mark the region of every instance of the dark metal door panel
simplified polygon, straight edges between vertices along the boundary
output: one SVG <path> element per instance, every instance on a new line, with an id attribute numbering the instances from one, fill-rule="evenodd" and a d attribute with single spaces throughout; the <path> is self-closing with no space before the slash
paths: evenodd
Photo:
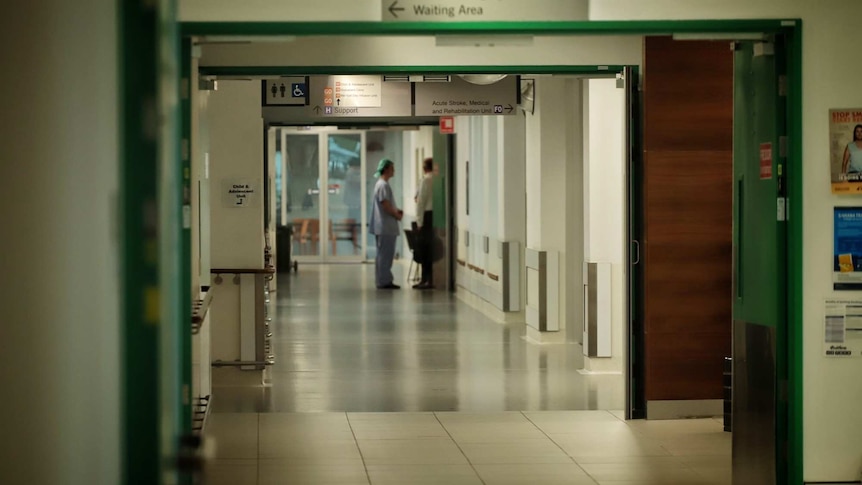
<path id="1" fill-rule="evenodd" d="M 784 139 L 786 121 L 784 100 L 779 88 L 782 64 L 779 60 L 782 47 L 779 43 L 736 43 L 734 60 L 734 278 L 733 401 L 732 405 L 733 433 L 733 483 L 770 484 L 783 483 L 781 443 L 779 437 L 781 410 L 786 404 L 781 385 L 782 339 L 786 334 L 787 271 L 786 224 L 783 211 L 787 176 L 784 150 L 780 148 Z"/>

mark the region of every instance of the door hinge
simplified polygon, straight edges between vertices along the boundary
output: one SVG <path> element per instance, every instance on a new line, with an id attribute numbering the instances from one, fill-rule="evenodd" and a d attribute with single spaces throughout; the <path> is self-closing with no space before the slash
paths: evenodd
<path id="1" fill-rule="evenodd" d="M 787 76 L 783 74 L 778 76 L 778 95 L 782 97 L 787 97 Z"/>

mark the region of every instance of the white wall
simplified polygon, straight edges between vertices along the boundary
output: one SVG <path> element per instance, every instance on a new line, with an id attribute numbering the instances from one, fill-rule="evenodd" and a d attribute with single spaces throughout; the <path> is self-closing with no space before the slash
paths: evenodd
<path id="1" fill-rule="evenodd" d="M 401 185 L 402 200 L 397 202 L 404 211 L 404 216 L 401 222 L 402 236 L 403 236 L 403 229 L 409 229 L 412 222 L 417 220 L 416 202 L 414 198 L 417 194 L 419 180 L 422 176 L 422 161 L 428 157 L 433 157 L 433 131 L 437 127 L 423 126 L 416 130 L 407 130 L 403 132 L 403 154 L 401 160 L 393 160 L 396 164 L 396 174 L 391 183 Z M 413 258 L 405 237 L 400 237 L 397 241 L 401 248 L 400 253 L 408 265 Z M 380 160 L 374 160 L 368 162 L 375 166 Z"/>
<path id="2" fill-rule="evenodd" d="M 623 20 L 705 18 L 801 18 L 803 23 L 803 128 L 802 149 L 804 189 L 803 213 L 804 229 L 803 243 L 804 407 L 804 476 L 807 481 L 838 481 L 857 480 L 862 466 L 862 420 L 858 419 L 859 404 L 862 400 L 862 360 L 832 360 L 821 357 L 824 298 L 839 295 L 847 298 L 853 294 L 833 292 L 831 283 L 832 233 L 832 207 L 836 205 L 859 205 L 858 198 L 833 196 L 830 192 L 828 118 L 828 109 L 862 106 L 862 96 L 858 81 L 862 76 L 862 64 L 850 61 L 858 57 L 858 19 L 862 11 L 859 0 L 836 0 L 813 2 L 806 0 L 699 0 L 650 0 L 648 9 L 641 0 L 592 0 L 591 5 L 591 20 Z"/>
<path id="3" fill-rule="evenodd" d="M 3 280 L 0 295 L 0 380 L 4 389 L 0 401 L 0 484 L 115 484 L 120 482 L 120 312 L 121 296 L 119 254 L 119 145 L 117 3 L 106 0 L 75 2 L 38 0 L 4 4 L 0 25 L 0 65 L 5 66 L 0 95 L 0 147 L 0 177 L 2 237 L 0 244 L 0 276 Z"/>
<path id="4" fill-rule="evenodd" d="M 218 90 L 210 94 L 207 116 L 210 132 L 210 171 L 211 265 L 216 268 L 263 268 L 264 233 L 263 216 L 264 211 L 263 186 L 263 123 L 260 110 L 260 83 L 253 81 L 219 81 Z M 223 200 L 225 189 L 223 183 L 241 179 L 257 180 L 258 188 L 257 207 L 237 208 L 226 206 Z"/>
<path id="5" fill-rule="evenodd" d="M 210 93 L 206 114 L 209 131 L 210 153 L 210 260 L 212 268 L 262 269 L 264 264 L 263 138 L 264 134 L 260 108 L 260 83 L 252 81 L 219 81 L 217 91 Z M 223 282 L 212 286 L 213 300 L 210 312 L 212 356 L 214 360 L 235 360 L 241 357 L 240 286 L 233 283 L 233 274 L 222 275 Z M 257 181 L 257 206 L 237 208 L 226 205 L 224 198 L 226 189 L 223 183 L 236 180 Z"/>
<path id="6" fill-rule="evenodd" d="M 591 369 L 599 371 L 622 371 L 624 362 L 627 268 L 624 260 L 625 212 L 626 189 L 625 184 L 625 90 L 617 88 L 615 79 L 592 79 L 587 82 L 587 142 L 584 184 L 585 198 L 585 260 L 591 262 L 611 262 L 612 298 L 612 359 L 588 359 Z"/>
<path id="7" fill-rule="evenodd" d="M 482 46 L 436 46 L 434 37 L 366 36 L 298 38 L 290 42 L 273 42 L 249 44 L 205 44 L 203 51 L 202 66 L 262 66 L 285 65 L 293 66 L 420 65 L 466 65 L 471 66 L 504 65 L 639 65 L 641 61 L 642 36 L 562 36 L 536 37 L 531 45 L 498 47 Z"/>

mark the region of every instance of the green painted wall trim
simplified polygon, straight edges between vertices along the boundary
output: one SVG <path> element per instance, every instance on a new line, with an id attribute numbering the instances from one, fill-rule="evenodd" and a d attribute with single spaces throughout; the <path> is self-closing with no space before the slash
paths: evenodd
<path id="1" fill-rule="evenodd" d="M 502 22 L 460 22 L 454 23 L 438 22 L 182 22 L 182 35 L 200 36 L 213 35 L 261 36 L 284 35 L 434 35 L 457 34 L 499 35 L 504 34 L 533 35 L 589 35 L 703 33 L 738 32 L 776 32 L 795 26 L 799 21 L 795 19 L 780 20 L 774 19 L 747 19 L 743 20 L 669 20 L 647 21 L 572 21 Z"/>
<path id="2" fill-rule="evenodd" d="M 192 346 L 191 327 L 192 305 L 191 270 L 191 226 L 182 225 L 181 229 L 181 259 L 180 269 L 181 281 L 180 288 L 181 292 L 182 318 L 180 322 L 181 381 L 182 385 L 181 394 L 182 405 L 181 430 L 185 435 L 192 432 Z M 180 139 L 182 148 L 179 156 L 181 160 L 182 201 L 183 212 L 178 219 L 184 224 L 186 217 L 190 217 L 191 205 L 191 118 L 192 114 L 191 101 L 192 86 L 190 84 L 192 46 L 190 39 L 186 38 L 181 40 L 180 61 L 181 74 L 179 100 L 180 100 L 181 132 Z"/>
<path id="3" fill-rule="evenodd" d="M 587 66 L 558 65 L 516 66 L 458 66 L 450 65 L 448 66 L 201 66 L 199 70 L 200 74 L 206 76 L 276 76 L 299 75 L 333 75 L 372 74 L 497 74 L 501 73 L 512 74 L 555 74 L 614 75 L 622 72 L 625 66 L 619 65 Z"/>
<path id="4" fill-rule="evenodd" d="M 122 368 L 121 372 L 122 398 L 122 484 L 152 484 L 160 482 L 159 428 L 160 393 L 159 384 L 159 301 L 161 297 L 158 276 L 157 160 L 158 146 L 152 134 L 156 127 L 147 123 L 157 98 L 157 25 L 158 21 L 156 8 L 139 2 L 119 2 L 119 53 L 121 102 L 120 106 L 121 200 L 123 214 L 122 233 Z"/>
<path id="5" fill-rule="evenodd" d="M 804 332 L 803 317 L 803 196 L 804 192 L 803 177 L 802 143 L 803 129 L 802 96 L 802 25 L 800 20 L 797 29 L 787 35 L 788 59 L 788 129 L 789 197 L 788 285 L 789 317 L 788 354 L 789 387 L 788 392 L 788 448 L 787 452 L 788 484 L 802 485 L 804 481 L 804 459 L 803 392 L 804 388 L 803 373 L 804 355 L 803 336 Z"/>

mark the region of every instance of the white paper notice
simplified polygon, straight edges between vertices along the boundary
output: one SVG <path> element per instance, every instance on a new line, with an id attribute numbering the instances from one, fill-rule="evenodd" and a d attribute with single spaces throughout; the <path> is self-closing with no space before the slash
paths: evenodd
<path id="1" fill-rule="evenodd" d="M 222 202 L 224 207 L 237 208 L 255 208 L 260 207 L 260 201 L 261 197 L 260 190 L 260 181 L 256 179 L 227 179 L 222 181 Z"/>
<path id="2" fill-rule="evenodd" d="M 862 357 L 862 300 L 826 300 L 824 322 L 824 355 L 828 357 L 851 357 L 858 358 Z"/>

